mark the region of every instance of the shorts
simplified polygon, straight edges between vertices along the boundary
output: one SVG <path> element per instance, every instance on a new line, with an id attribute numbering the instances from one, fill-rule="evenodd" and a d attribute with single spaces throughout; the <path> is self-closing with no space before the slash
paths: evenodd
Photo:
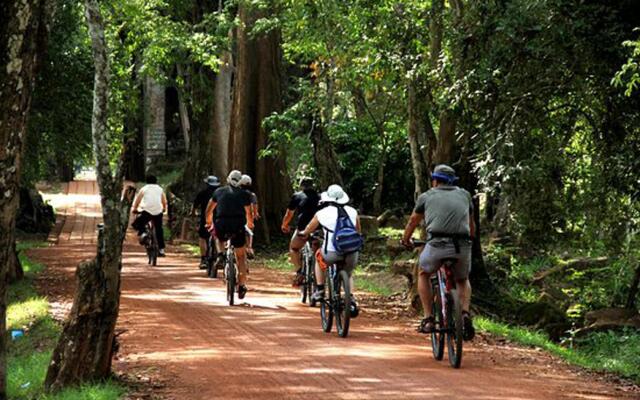
<path id="1" fill-rule="evenodd" d="M 337 252 L 333 251 L 326 251 L 322 247 L 322 256 L 326 264 L 330 265 L 338 263 L 341 263 L 342 268 L 350 275 L 351 275 L 357 264 L 359 256 L 359 252 L 356 252 L 345 255 L 342 255 Z"/>
<path id="2" fill-rule="evenodd" d="M 198 231 L 198 234 L 200 238 L 205 240 L 209 239 L 210 235 L 210 234 L 204 223 L 200 223 Z"/>
<path id="3" fill-rule="evenodd" d="M 236 248 L 240 248 L 244 247 L 246 243 L 245 224 L 244 218 L 222 218 L 214 220 L 215 233 L 217 238 L 222 241 L 230 240 L 232 245 Z"/>
<path id="4" fill-rule="evenodd" d="M 457 254 L 454 245 L 449 239 L 448 241 L 434 241 L 427 243 L 420 255 L 419 261 L 419 265 L 426 273 L 431 274 L 437 271 L 441 264 L 441 260 L 445 258 L 455 258 L 458 260 L 454 268 L 454 275 L 456 280 L 463 280 L 468 279 L 471 268 L 471 246 L 467 243 L 460 243 L 459 250 L 461 251 Z"/>
<path id="5" fill-rule="evenodd" d="M 290 249 L 294 251 L 298 251 L 302 249 L 304 246 L 306 242 L 305 238 L 302 237 L 297 234 L 302 231 L 300 231 L 296 229 L 293 233 L 290 243 Z"/>

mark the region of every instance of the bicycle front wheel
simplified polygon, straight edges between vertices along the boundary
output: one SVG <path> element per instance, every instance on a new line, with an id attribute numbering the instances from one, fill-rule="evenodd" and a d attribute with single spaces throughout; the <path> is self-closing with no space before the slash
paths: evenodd
<path id="1" fill-rule="evenodd" d="M 331 276 L 331 270 L 329 267 L 325 272 L 325 287 L 328 291 L 328 297 L 320 303 L 320 310 L 322 326 L 324 332 L 330 332 L 332 328 L 333 320 L 333 315 L 334 311 L 333 308 L 334 294 L 332 281 Z"/>
<path id="2" fill-rule="evenodd" d="M 337 301 L 336 308 L 336 325 L 339 336 L 343 338 L 347 337 L 349 329 L 351 314 L 351 292 L 349 275 L 346 271 L 342 270 L 338 273 L 335 289 L 335 297 Z"/>
<path id="3" fill-rule="evenodd" d="M 228 265 L 226 269 L 227 293 L 227 299 L 230 306 L 234 305 L 235 290 L 236 282 L 236 273 L 235 266 L 234 262 L 232 258 L 227 261 Z"/>
<path id="4" fill-rule="evenodd" d="M 444 356 L 444 339 L 445 335 L 443 330 L 445 326 L 442 314 L 442 299 L 440 296 L 440 290 L 437 285 L 433 285 L 433 291 L 434 295 L 432 303 L 432 308 L 435 321 L 435 330 L 431 334 L 431 348 L 433 351 L 433 357 L 440 362 Z"/>
<path id="5" fill-rule="evenodd" d="M 302 253 L 302 272 L 304 279 L 303 283 L 300 286 L 300 300 L 302 304 L 306 303 L 308 298 L 310 301 L 310 296 L 308 296 L 308 281 L 309 259 L 309 255 L 305 248 L 303 248 Z"/>
<path id="6" fill-rule="evenodd" d="M 459 368 L 462 360 L 463 338 L 462 311 L 460 302 L 457 291 L 453 290 L 450 294 L 447 294 L 447 314 L 448 326 L 447 335 L 448 353 L 450 365 L 455 368 Z"/>

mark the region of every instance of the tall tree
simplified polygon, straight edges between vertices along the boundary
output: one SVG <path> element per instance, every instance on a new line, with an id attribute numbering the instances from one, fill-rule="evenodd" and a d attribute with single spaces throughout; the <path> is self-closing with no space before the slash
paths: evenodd
<path id="1" fill-rule="evenodd" d="M 118 316 L 120 296 L 120 278 L 122 246 L 127 228 L 133 189 L 129 188 L 123 193 L 123 178 L 122 157 L 114 172 L 109 159 L 109 133 L 108 120 L 109 116 L 110 66 L 104 23 L 98 0 L 86 0 L 85 13 L 91 39 L 95 69 L 92 136 L 98 184 L 100 189 L 104 225 L 99 231 L 97 257 L 78 266 L 77 273 L 78 286 L 70 314 L 66 320 L 46 376 L 45 385 L 48 391 L 55 391 L 69 385 L 89 380 L 105 379 L 110 375 L 116 321 Z"/>
<path id="2" fill-rule="evenodd" d="M 53 2 L 48 0 L 12 0 L 0 2 L 0 400 L 7 399 L 6 388 L 6 288 L 9 259 L 15 256 L 14 245 L 15 218 L 19 199 L 19 186 L 21 167 L 21 157 L 23 153 L 27 122 L 38 64 L 41 56 L 46 49 L 50 21 L 54 11 Z"/>
<path id="3" fill-rule="evenodd" d="M 277 158 L 261 157 L 261 150 L 266 149 L 269 143 L 269 137 L 262 124 L 264 119 L 282 108 L 282 61 L 279 30 L 273 29 L 266 33 L 252 32 L 258 19 L 262 15 L 248 2 L 242 1 L 239 6 L 239 18 L 242 24 L 238 27 L 237 42 L 236 69 L 229 146 L 229 168 L 238 169 L 254 177 L 254 185 L 262 207 L 262 225 L 267 241 L 270 227 L 275 229 L 286 203 L 290 191 L 283 152 Z"/>

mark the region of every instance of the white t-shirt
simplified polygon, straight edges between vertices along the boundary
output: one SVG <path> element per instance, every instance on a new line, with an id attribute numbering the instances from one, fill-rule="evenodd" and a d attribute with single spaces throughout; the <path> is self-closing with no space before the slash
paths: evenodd
<path id="1" fill-rule="evenodd" d="M 139 195 L 142 196 L 141 202 L 140 202 L 138 207 L 141 211 L 145 211 L 153 215 L 158 215 L 163 212 L 163 208 L 162 201 L 163 191 L 162 187 L 156 184 L 147 184 L 140 189 Z"/>
<path id="2" fill-rule="evenodd" d="M 331 205 L 322 209 L 315 214 L 318 219 L 325 232 L 326 251 L 332 252 L 336 252 L 333 242 L 333 237 L 336 225 L 338 214 L 338 207 Z M 355 228 L 358 214 L 357 210 L 350 206 L 343 206 Z"/>

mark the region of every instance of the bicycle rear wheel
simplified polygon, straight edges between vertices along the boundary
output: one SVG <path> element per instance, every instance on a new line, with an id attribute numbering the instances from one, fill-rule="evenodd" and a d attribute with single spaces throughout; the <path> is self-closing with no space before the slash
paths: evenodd
<path id="1" fill-rule="evenodd" d="M 227 267 L 225 271 L 225 275 L 227 283 L 227 299 L 230 306 L 234 305 L 235 290 L 236 282 L 236 275 L 235 264 L 233 258 L 229 258 L 227 261 Z"/>
<path id="2" fill-rule="evenodd" d="M 313 258 L 311 260 L 308 276 L 307 274 L 307 286 L 309 302 L 309 307 L 314 307 L 317 305 L 317 301 L 312 297 L 317 287 L 315 275 L 315 262 Z"/>
<path id="3" fill-rule="evenodd" d="M 331 277 L 331 268 L 328 268 L 325 272 L 325 287 L 328 291 L 328 298 L 322 301 L 320 305 L 320 311 L 323 331 L 327 333 L 331 331 L 333 323 L 333 312 L 334 314 L 333 305 L 334 297 L 332 280 Z"/>
<path id="4" fill-rule="evenodd" d="M 339 336 L 343 338 L 347 337 L 349 329 L 351 314 L 351 308 L 350 304 L 351 300 L 351 295 L 349 275 L 346 271 L 341 270 L 337 276 L 335 288 L 335 297 L 337 301 L 336 308 L 336 325 Z"/>
<path id="5" fill-rule="evenodd" d="M 447 333 L 448 353 L 450 365 L 455 368 L 459 368 L 462 360 L 463 338 L 462 311 L 460 302 L 457 291 L 453 290 L 450 294 L 447 294 L 447 311 L 448 329 Z"/>
<path id="6" fill-rule="evenodd" d="M 435 325 L 435 330 L 431 334 L 431 342 L 434 358 L 439 361 L 443 360 L 445 344 L 445 334 L 442 330 L 445 326 L 442 313 L 442 302 L 438 286 L 433 285 L 432 293 L 434 293 L 434 298 L 432 304 L 432 309 L 434 313 Z"/>
<path id="7" fill-rule="evenodd" d="M 150 229 L 148 229 L 148 233 L 149 241 L 147 250 L 149 258 L 149 263 L 153 266 L 157 266 L 157 259 L 159 250 L 158 249 L 158 245 L 154 227 Z"/>

